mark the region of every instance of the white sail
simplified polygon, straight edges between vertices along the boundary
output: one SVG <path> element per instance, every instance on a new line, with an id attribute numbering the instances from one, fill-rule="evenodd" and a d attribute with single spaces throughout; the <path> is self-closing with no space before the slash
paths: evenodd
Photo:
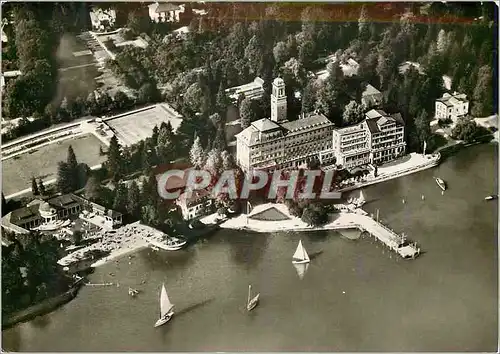
<path id="1" fill-rule="evenodd" d="M 163 283 L 162 287 L 160 299 L 160 313 L 162 319 L 174 306 L 170 301 L 164 284 Z"/>
<path id="2" fill-rule="evenodd" d="M 360 203 L 364 203 L 366 201 L 363 193 L 361 189 L 359 197 L 359 201 Z"/>
<path id="3" fill-rule="evenodd" d="M 309 266 L 309 263 L 305 263 L 301 264 L 294 264 L 294 266 L 296 269 L 298 275 L 300 279 L 304 279 L 303 278 Z"/>
<path id="4" fill-rule="evenodd" d="M 302 244 L 301 240 L 300 240 L 297 248 L 293 256 L 293 259 L 295 259 L 303 261 L 308 261 L 310 260 L 308 255 L 305 249 Z"/>

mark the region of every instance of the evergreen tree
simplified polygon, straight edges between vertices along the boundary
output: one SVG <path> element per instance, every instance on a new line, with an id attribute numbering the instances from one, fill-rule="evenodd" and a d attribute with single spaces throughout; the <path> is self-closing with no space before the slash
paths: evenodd
<path id="1" fill-rule="evenodd" d="M 72 172 L 67 163 L 63 161 L 58 162 L 57 179 L 57 188 L 60 193 L 66 194 L 74 191 L 75 187 L 74 176 L 72 176 Z"/>
<path id="2" fill-rule="evenodd" d="M 122 212 L 126 212 L 127 210 L 128 193 L 128 189 L 126 185 L 121 183 L 117 186 L 115 197 L 113 203 L 113 210 L 116 210 Z"/>
<path id="3" fill-rule="evenodd" d="M 119 181 L 122 176 L 123 171 L 122 167 L 123 163 L 121 152 L 121 147 L 116 136 L 114 134 L 110 140 L 110 145 L 108 151 L 108 157 L 106 165 L 109 175 L 115 182 Z"/>
<path id="4" fill-rule="evenodd" d="M 42 196 L 46 194 L 46 190 L 42 179 L 40 178 L 38 182 L 38 187 L 39 191 Z"/>
<path id="5" fill-rule="evenodd" d="M 39 191 L 36 181 L 34 177 L 32 177 L 32 193 L 35 197 L 36 196 L 40 194 Z"/>
<path id="6" fill-rule="evenodd" d="M 190 155 L 189 153 L 191 163 L 194 167 L 201 168 L 204 164 L 205 158 L 205 154 L 199 137 L 196 137 L 192 146 L 190 150 Z"/>
<path id="7" fill-rule="evenodd" d="M 85 186 L 85 197 L 89 200 L 95 202 L 99 200 L 101 196 L 101 186 L 99 181 L 95 176 L 91 176 L 88 180 Z"/>
<path id="8" fill-rule="evenodd" d="M 248 98 L 245 98 L 241 103 L 239 108 L 240 114 L 240 120 L 241 128 L 244 129 L 248 127 L 251 123 L 257 119 L 257 113 L 256 115 L 255 105 L 253 100 Z"/>
<path id="9" fill-rule="evenodd" d="M 78 164 L 77 158 L 71 145 L 68 148 L 67 160 L 67 164 L 70 169 L 76 171 Z"/>
<path id="10" fill-rule="evenodd" d="M 128 199 L 126 207 L 128 213 L 134 217 L 139 217 L 141 208 L 140 204 L 140 191 L 138 186 L 136 182 L 134 181 L 133 180 L 129 187 L 128 194 Z"/>

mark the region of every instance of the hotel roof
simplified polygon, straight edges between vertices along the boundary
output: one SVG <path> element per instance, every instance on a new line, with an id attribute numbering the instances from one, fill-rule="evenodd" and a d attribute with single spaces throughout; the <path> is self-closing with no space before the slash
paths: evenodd
<path id="1" fill-rule="evenodd" d="M 322 114 L 313 113 L 313 114 L 297 120 L 289 122 L 281 123 L 281 127 L 285 129 L 290 133 L 306 130 L 312 129 L 317 127 L 321 125 L 334 125 L 327 117 Z"/>
<path id="2" fill-rule="evenodd" d="M 377 133 L 381 131 L 380 127 L 388 123 L 396 123 L 396 125 L 404 126 L 404 121 L 400 113 L 396 113 L 388 115 L 385 111 L 373 109 L 366 113 L 366 122 L 371 133 Z"/>

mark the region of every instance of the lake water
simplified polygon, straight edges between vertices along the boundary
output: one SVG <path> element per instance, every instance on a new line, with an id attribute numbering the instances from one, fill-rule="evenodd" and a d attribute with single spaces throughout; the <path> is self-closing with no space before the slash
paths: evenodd
<path id="1" fill-rule="evenodd" d="M 497 193 L 497 144 L 470 147 L 444 161 L 439 167 L 363 189 L 368 202 L 365 208 L 370 214 L 380 210 L 380 219 L 398 232 L 403 232 L 421 245 L 425 253 L 416 260 L 402 261 L 370 239 L 350 240 L 334 232 L 259 234 L 222 230 L 207 242 L 179 252 L 154 252 L 146 250 L 98 269 L 90 278 L 93 283 L 118 282 L 120 287 L 84 287 L 76 299 L 54 312 L 2 332 L 3 349 L 15 351 L 496 351 L 498 327 L 497 201 L 484 202 L 485 195 Z M 176 315 L 169 323 L 159 328 L 152 328 L 159 315 L 159 287 L 163 281 L 166 285 L 171 300 L 176 306 Z M 300 238 L 309 253 L 321 252 L 312 262 L 303 280 L 299 279 L 290 259 Z M 248 284 L 261 293 L 261 303 L 251 314 L 245 312 Z M 442 195 L 432 176 L 438 176 L 447 181 L 449 189 Z M 129 286 L 143 290 L 135 299 L 126 293 Z"/>

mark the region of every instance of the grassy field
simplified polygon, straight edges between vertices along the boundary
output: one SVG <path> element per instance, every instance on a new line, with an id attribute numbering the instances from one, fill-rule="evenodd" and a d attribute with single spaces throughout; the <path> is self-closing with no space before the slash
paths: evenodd
<path id="1" fill-rule="evenodd" d="M 27 153 L 19 156 L 19 158 L 12 158 L 2 162 L 2 190 L 6 196 L 31 187 L 31 177 L 41 178 L 45 180 L 56 178 L 58 161 L 66 161 L 68 148 L 71 144 L 75 153 L 78 162 L 86 163 L 90 167 L 101 163 L 105 160 L 105 156 L 99 156 L 99 146 L 106 147 L 94 136 L 89 134 L 78 137 L 74 139 L 70 139 L 43 147 L 31 153 Z"/>

